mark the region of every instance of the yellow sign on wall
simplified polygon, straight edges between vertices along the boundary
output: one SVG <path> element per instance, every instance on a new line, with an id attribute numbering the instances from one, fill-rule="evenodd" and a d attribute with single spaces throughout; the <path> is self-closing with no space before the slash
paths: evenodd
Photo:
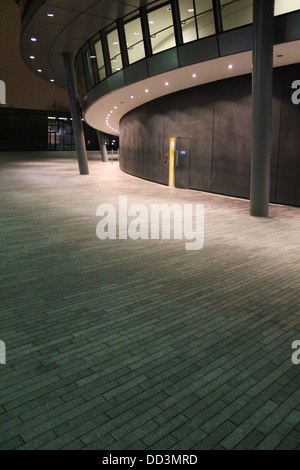
<path id="1" fill-rule="evenodd" d="M 174 187 L 175 185 L 175 167 L 174 163 L 175 155 L 175 138 L 171 138 L 170 140 L 169 157 L 169 185 L 170 187 Z"/>

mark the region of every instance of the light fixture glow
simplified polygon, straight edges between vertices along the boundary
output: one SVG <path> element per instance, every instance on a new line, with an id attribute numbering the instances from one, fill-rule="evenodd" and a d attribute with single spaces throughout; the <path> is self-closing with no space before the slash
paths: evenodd
<path id="1" fill-rule="evenodd" d="M 50 79 L 50 82 L 54 83 L 52 82 L 56 81 L 54 79 Z"/>
<path id="2" fill-rule="evenodd" d="M 227 67 L 230 69 L 234 68 L 233 67 L 233 65 L 231 64 Z"/>
<path id="3" fill-rule="evenodd" d="M 150 91 L 147 89 L 145 89 L 145 92 L 148 93 Z"/>
<path id="4" fill-rule="evenodd" d="M 197 77 L 196 73 L 195 72 L 192 76 L 193 78 Z"/>
<path id="5" fill-rule="evenodd" d="M 35 56 L 30 56 L 30 59 L 33 60 L 35 59 Z"/>
<path id="6" fill-rule="evenodd" d="M 42 69 L 38 69 L 37 72 L 41 73 L 42 71 Z"/>
<path id="7" fill-rule="evenodd" d="M 37 40 L 35 37 L 31 37 L 31 41 L 34 42 L 38 41 Z"/>
<path id="8" fill-rule="evenodd" d="M 54 14 L 52 13 L 47 13 L 47 16 L 50 17 L 54 17 Z"/>
<path id="9" fill-rule="evenodd" d="M 169 82 L 165 82 L 165 85 L 168 86 L 169 84 Z"/>

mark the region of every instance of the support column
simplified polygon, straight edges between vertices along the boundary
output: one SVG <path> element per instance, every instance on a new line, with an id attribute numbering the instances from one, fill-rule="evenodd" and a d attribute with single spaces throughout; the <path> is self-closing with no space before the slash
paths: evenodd
<path id="1" fill-rule="evenodd" d="M 73 126 L 75 142 L 77 151 L 79 168 L 80 174 L 84 175 L 88 175 L 89 171 L 87 155 L 83 129 L 81 109 L 80 107 L 78 91 L 74 63 L 74 56 L 69 53 L 63 53 L 66 71 L 70 104 L 71 109 L 71 113 L 73 121 Z"/>
<path id="2" fill-rule="evenodd" d="M 104 162 L 108 162 L 107 150 L 105 140 L 105 136 L 103 132 L 99 131 L 97 131 L 98 140 L 102 157 L 102 161 Z"/>
<path id="3" fill-rule="evenodd" d="M 274 34 L 274 0 L 254 0 L 254 5 L 253 10 L 254 16 L 253 20 L 254 34 L 253 57 L 253 92 L 252 139 L 251 172 L 251 181 L 250 212 L 252 216 L 263 217 L 268 217 L 269 211 L 270 183 L 270 170 L 272 139 L 272 106 L 273 84 L 273 56 Z"/>

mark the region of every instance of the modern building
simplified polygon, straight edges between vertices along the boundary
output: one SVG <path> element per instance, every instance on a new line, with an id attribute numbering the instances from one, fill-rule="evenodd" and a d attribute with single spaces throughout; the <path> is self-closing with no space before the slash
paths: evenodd
<path id="1" fill-rule="evenodd" d="M 88 124 L 102 133 L 108 132 L 120 138 L 120 168 L 126 172 L 158 183 L 246 198 L 259 199 L 259 209 L 253 211 L 253 215 L 266 215 L 266 197 L 276 203 L 300 205 L 300 111 L 297 100 L 300 75 L 300 0 L 275 0 L 275 11 L 273 1 L 263 2 L 248 0 L 126 0 L 122 1 L 68 0 L 19 0 L 22 19 L 21 49 L 23 60 L 34 73 L 57 86 L 69 89 L 74 127 L 81 173 L 88 173 L 88 165 L 82 133 L 82 115 Z M 176 139 L 174 161 L 172 154 L 172 138 Z M 252 53 L 254 37 L 254 63 Z"/>

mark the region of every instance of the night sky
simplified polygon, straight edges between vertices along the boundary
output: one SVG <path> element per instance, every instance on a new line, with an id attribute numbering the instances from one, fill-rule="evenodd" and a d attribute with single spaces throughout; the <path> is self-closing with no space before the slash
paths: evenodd
<path id="1" fill-rule="evenodd" d="M 0 79 L 6 83 L 6 101 L 8 107 L 31 109 L 39 109 L 50 110 L 55 109 L 63 111 L 68 107 L 68 98 L 67 91 L 50 84 L 35 76 L 26 66 L 21 58 L 19 42 L 20 42 L 20 29 L 21 25 L 19 8 L 13 0 L 0 0 Z"/>

